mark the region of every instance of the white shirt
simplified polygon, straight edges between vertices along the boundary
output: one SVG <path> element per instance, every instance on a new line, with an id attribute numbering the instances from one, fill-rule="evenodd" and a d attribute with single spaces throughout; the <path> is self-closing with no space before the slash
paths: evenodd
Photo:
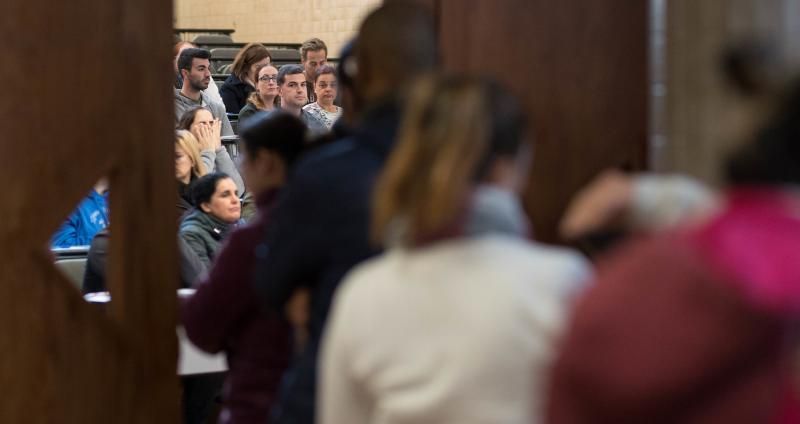
<path id="1" fill-rule="evenodd" d="M 323 344 L 318 421 L 323 424 L 365 423 L 386 424 L 426 423 L 446 424 L 493 423 L 530 423 L 540 421 L 546 377 L 571 299 L 589 276 L 589 267 L 582 257 L 568 250 L 545 247 L 511 236 L 486 235 L 470 239 L 457 239 L 414 250 L 396 248 L 358 267 L 348 275 L 337 293 Z"/>

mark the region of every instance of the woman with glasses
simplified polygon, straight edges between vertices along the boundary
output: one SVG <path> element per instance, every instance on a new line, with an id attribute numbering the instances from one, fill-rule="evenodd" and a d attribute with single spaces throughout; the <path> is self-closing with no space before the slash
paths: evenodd
<path id="1" fill-rule="evenodd" d="M 214 118 L 209 110 L 201 106 L 186 111 L 180 118 L 177 129 L 189 131 L 196 138 L 202 161 L 206 168 L 207 172 L 222 172 L 231 177 L 240 193 L 244 193 L 245 189 L 243 181 L 230 155 L 222 144 L 220 134 L 220 121 Z"/>
<path id="2" fill-rule="evenodd" d="M 337 96 L 338 88 L 336 73 L 332 67 L 326 65 L 319 68 L 316 74 L 314 84 L 314 90 L 316 97 L 316 101 L 303 107 L 304 112 L 308 113 L 324 123 L 329 130 L 338 118 L 342 115 L 342 108 L 333 103 Z"/>
<path id="3" fill-rule="evenodd" d="M 239 113 L 239 122 L 242 123 L 248 118 L 259 111 L 271 111 L 275 109 L 278 97 L 278 86 L 277 81 L 278 69 L 270 65 L 266 65 L 259 68 L 257 72 L 257 77 L 256 90 L 247 98 L 247 104 L 243 107 Z"/>

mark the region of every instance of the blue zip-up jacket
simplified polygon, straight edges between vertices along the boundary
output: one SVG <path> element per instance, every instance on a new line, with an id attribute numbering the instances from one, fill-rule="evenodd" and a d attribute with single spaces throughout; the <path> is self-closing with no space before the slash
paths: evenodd
<path id="1" fill-rule="evenodd" d="M 52 247 L 59 248 L 63 248 L 75 246 L 90 245 L 93 238 L 96 234 L 107 227 L 109 223 L 107 201 L 107 194 L 100 194 L 92 190 L 54 235 L 52 239 Z"/>

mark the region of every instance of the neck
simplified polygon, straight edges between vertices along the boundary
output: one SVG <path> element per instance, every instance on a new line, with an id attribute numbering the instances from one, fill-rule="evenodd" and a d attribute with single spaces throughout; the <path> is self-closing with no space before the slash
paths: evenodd
<path id="1" fill-rule="evenodd" d="M 267 96 L 259 95 L 259 97 L 264 106 L 263 109 L 266 110 L 270 110 L 274 109 L 274 104 L 275 96 Z"/>
<path id="2" fill-rule="evenodd" d="M 201 91 L 193 89 L 190 85 L 185 83 L 182 87 L 180 93 L 186 97 L 196 101 L 200 101 L 201 97 Z"/>
<path id="3" fill-rule="evenodd" d="M 295 107 L 287 104 L 282 101 L 281 104 L 281 108 L 285 111 L 295 116 L 300 116 L 302 109 L 301 107 Z"/>
<path id="4" fill-rule="evenodd" d="M 331 112 L 336 112 L 336 106 L 332 103 L 328 104 L 324 104 L 318 101 L 319 106 L 326 111 Z"/>

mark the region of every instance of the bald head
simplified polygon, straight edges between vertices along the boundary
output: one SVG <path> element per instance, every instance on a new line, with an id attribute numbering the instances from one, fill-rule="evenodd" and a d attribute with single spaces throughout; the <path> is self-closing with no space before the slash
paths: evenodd
<path id="1" fill-rule="evenodd" d="M 416 77 L 433 69 L 436 64 L 437 53 L 436 48 L 437 43 L 432 15 L 427 9 L 409 2 L 397 2 L 384 5 L 368 15 L 360 27 L 356 49 L 356 55 L 358 66 L 358 77 L 356 83 L 358 90 L 367 101 L 391 94 L 395 90 L 400 89 Z"/>

